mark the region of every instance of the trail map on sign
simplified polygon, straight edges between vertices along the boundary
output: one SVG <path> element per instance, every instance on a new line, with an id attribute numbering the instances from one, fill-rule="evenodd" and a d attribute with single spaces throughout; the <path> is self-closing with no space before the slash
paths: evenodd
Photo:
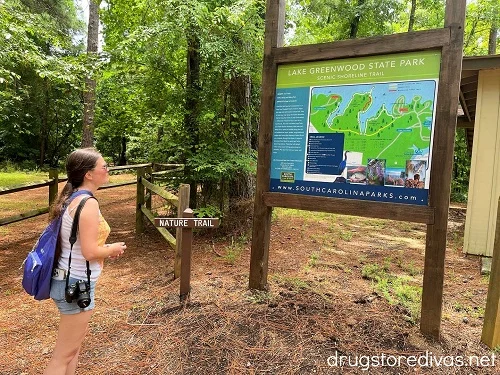
<path id="1" fill-rule="evenodd" d="M 405 169 L 406 161 L 415 157 L 428 159 L 436 81 L 430 80 L 426 81 L 383 83 L 377 83 L 364 85 L 316 87 L 311 89 L 311 104 L 309 120 L 310 124 L 309 133 L 344 133 L 344 150 L 362 153 L 361 163 L 365 165 L 369 159 L 387 159 L 386 168 Z"/>

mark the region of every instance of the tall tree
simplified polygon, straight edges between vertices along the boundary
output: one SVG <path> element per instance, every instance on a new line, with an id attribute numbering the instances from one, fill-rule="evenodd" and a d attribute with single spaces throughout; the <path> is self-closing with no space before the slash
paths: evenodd
<path id="1" fill-rule="evenodd" d="M 196 152 L 196 149 L 199 144 L 199 121 L 201 93 L 200 80 L 200 66 L 201 62 L 200 47 L 200 41 L 198 37 L 198 31 L 196 25 L 189 25 L 186 34 L 187 44 L 186 63 L 186 96 L 184 104 L 185 111 L 184 120 L 184 126 L 189 136 L 190 152 L 185 155 L 184 163 L 187 163 L 187 158 Z M 193 209 L 197 207 L 197 180 L 191 179 L 190 183 L 191 187 L 190 192 L 190 205 Z M 188 165 L 187 173 L 192 176 L 191 165 Z"/>
<path id="2" fill-rule="evenodd" d="M 96 83 L 92 67 L 85 79 L 85 86 L 83 96 L 84 107 L 83 112 L 83 122 L 82 147 L 91 147 L 94 143 L 94 124 L 95 102 L 95 95 Z M 99 23 L 99 7 L 101 0 L 89 0 L 89 17 L 88 24 L 87 49 L 88 63 L 93 64 L 96 60 L 98 49 Z"/>
<path id="3" fill-rule="evenodd" d="M 359 24 L 363 11 L 363 5 L 365 4 L 365 0 L 358 0 L 357 3 L 357 8 L 354 16 L 351 22 L 350 27 L 349 38 L 352 39 L 356 38 L 358 32 Z"/>
<path id="4" fill-rule="evenodd" d="M 493 19 L 492 24 L 490 29 L 488 47 L 488 55 L 492 55 L 496 54 L 498 35 L 498 31 L 499 32 L 497 25 L 498 20 L 497 19 Z"/>
<path id="5" fill-rule="evenodd" d="M 415 20 L 416 2 L 416 0 L 411 0 L 411 4 L 409 20 L 408 25 L 408 32 L 414 31 L 413 30 Z"/>

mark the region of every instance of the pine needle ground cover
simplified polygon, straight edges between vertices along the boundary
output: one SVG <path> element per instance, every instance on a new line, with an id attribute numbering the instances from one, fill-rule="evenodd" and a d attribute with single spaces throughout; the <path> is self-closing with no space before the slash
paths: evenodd
<path id="1" fill-rule="evenodd" d="M 442 324 L 442 341 L 428 341 L 418 331 L 425 239 L 425 225 L 278 209 L 273 214 L 269 264 L 269 290 L 252 292 L 247 288 L 250 251 L 250 235 L 215 237 L 209 231 L 196 233 L 193 248 L 191 302 L 186 305 L 178 305 L 179 281 L 173 279 L 173 252 L 153 226 L 147 226 L 144 235 L 135 236 L 135 185 L 97 192 L 101 210 L 113 229 L 109 242 L 122 241 L 127 242 L 127 253 L 117 261 L 107 262 L 97 288 L 96 307 L 80 357 L 79 374 L 104 374 L 389 374 L 496 374 L 500 367 L 477 366 L 389 367 L 371 367 L 366 372 L 359 366 L 333 366 L 335 356 L 359 356 L 424 356 L 428 353 L 450 359 L 498 355 L 480 343 L 488 279 L 480 274 L 480 260 L 462 255 L 464 214 L 460 209 L 450 213 Z M 3 227 L 0 237 L 0 375 L 39 374 L 49 360 L 57 335 L 58 313 L 51 301 L 37 302 L 25 294 L 21 287 L 21 263 L 46 222 L 46 216 Z M 22 202 L 31 197 L 21 193 L 10 198 Z"/>

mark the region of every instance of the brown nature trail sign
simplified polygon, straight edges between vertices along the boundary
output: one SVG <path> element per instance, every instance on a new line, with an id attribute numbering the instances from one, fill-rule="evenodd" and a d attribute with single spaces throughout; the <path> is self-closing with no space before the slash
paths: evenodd
<path id="1" fill-rule="evenodd" d="M 250 288 L 267 289 L 267 279 L 272 207 L 281 207 L 422 223 L 427 224 L 427 231 L 420 329 L 424 334 L 439 338 L 442 307 L 445 250 L 454 144 L 462 55 L 466 0 L 446 0 L 445 28 L 311 45 L 284 47 L 285 0 L 268 0 L 266 7 L 265 37 L 259 135 L 257 181 L 254 209 L 249 284 Z M 429 131 L 428 150 L 429 156 L 423 165 L 407 163 L 403 166 L 397 158 L 387 157 L 392 166 L 400 169 L 400 178 L 411 187 L 422 187 L 411 191 L 416 194 L 401 194 L 402 198 L 393 199 L 400 190 L 395 186 L 377 186 L 345 184 L 346 180 L 360 182 L 377 156 L 365 154 L 367 150 L 355 149 L 350 157 L 344 153 L 357 145 L 352 142 L 346 146 L 345 139 L 360 130 L 342 128 L 342 124 L 322 130 L 320 121 L 332 120 L 320 111 L 325 106 L 339 106 L 332 109 L 341 111 L 340 95 L 355 99 L 346 86 L 366 84 L 380 85 L 386 84 L 388 90 L 397 89 L 401 81 L 411 90 L 410 80 L 422 82 L 425 76 L 411 77 L 416 68 L 425 70 L 424 61 L 428 55 L 438 59 L 429 71 L 429 78 L 435 83 L 432 110 L 422 122 L 429 121 L 421 130 Z M 389 119 L 387 123 L 379 122 L 380 129 L 364 129 L 365 133 L 378 138 L 393 124 L 404 133 L 413 128 Z M 307 128 L 314 110 L 319 110 L 319 120 L 313 117 L 325 136 L 318 136 Z M 369 110 L 373 97 L 361 95 L 359 104 L 359 111 Z M 344 162 L 358 167 L 355 177 L 344 174 Z M 414 109 L 405 101 L 398 108 L 402 117 Z M 325 85 L 318 84 L 318 76 L 329 82 Z M 380 143 L 370 146 L 372 151 L 379 147 L 384 145 Z M 426 173 L 416 173 L 415 169 L 423 167 Z M 396 173 L 387 177 L 395 181 L 398 177 Z M 391 72 L 392 76 L 384 80 L 384 74 Z M 321 154 L 330 154 L 331 162 Z M 378 163 L 375 169 L 384 167 L 384 163 Z M 360 94 L 369 90 L 360 87 Z M 340 65 L 344 70 L 339 78 Z M 310 104 L 315 93 L 314 106 Z M 286 132 L 296 136 L 293 140 Z"/>
<path id="2" fill-rule="evenodd" d="M 155 227 L 164 227 L 187 228 L 218 228 L 220 223 L 219 218 L 155 218 Z"/>

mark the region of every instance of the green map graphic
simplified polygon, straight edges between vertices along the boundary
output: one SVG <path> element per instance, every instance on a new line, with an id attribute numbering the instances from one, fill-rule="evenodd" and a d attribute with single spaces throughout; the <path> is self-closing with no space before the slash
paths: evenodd
<path id="1" fill-rule="evenodd" d="M 344 149 L 353 152 L 359 152 L 363 154 L 362 162 L 365 166 L 369 159 L 386 159 L 386 167 L 391 168 L 404 168 L 406 161 L 411 159 L 428 157 L 432 133 L 431 125 L 434 112 L 434 102 L 436 83 L 433 79 L 424 81 L 395 82 L 355 85 L 314 87 L 311 92 L 309 123 L 319 133 L 344 133 Z"/>

